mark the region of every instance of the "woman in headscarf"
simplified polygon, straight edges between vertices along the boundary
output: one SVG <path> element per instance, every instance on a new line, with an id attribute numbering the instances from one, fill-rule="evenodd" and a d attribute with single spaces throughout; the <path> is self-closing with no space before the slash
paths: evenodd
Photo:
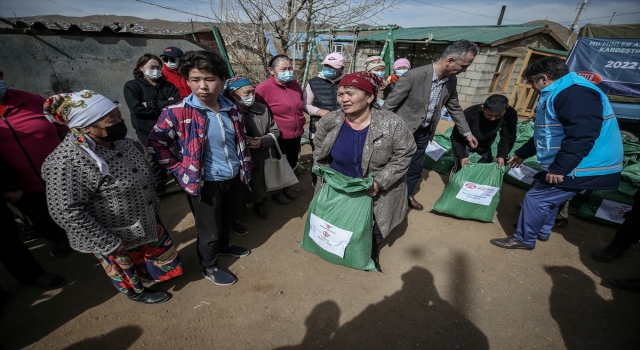
<path id="1" fill-rule="evenodd" d="M 294 73 L 290 58 L 282 53 L 271 58 L 268 63 L 268 67 L 271 77 L 256 86 L 256 101 L 264 104 L 268 107 L 281 131 L 278 141 L 280 149 L 287 159 L 292 169 L 296 168 L 301 147 L 300 143 L 306 121 L 303 112 L 303 93 L 300 84 L 293 79 Z M 292 199 L 297 199 L 300 195 L 290 186 L 271 196 L 275 201 L 282 204 L 290 204 Z"/>
<path id="2" fill-rule="evenodd" d="M 383 81 L 376 75 L 364 71 L 345 75 L 339 84 L 337 96 L 341 109 L 327 114 L 319 121 L 315 138 L 316 148 L 313 154 L 314 165 L 330 167 L 345 175 L 355 178 L 367 177 L 372 172 L 374 182 L 368 193 L 374 198 L 374 221 L 372 257 L 378 266 L 378 247 L 384 237 L 388 235 L 392 229 L 404 220 L 407 209 L 407 188 L 405 176 L 411 159 L 416 149 L 414 138 L 401 118 L 393 112 L 379 109 L 374 105 L 376 94 Z"/>
<path id="3" fill-rule="evenodd" d="M 182 269 L 179 257 L 170 237 L 157 216 L 159 201 L 145 161 L 131 139 L 126 138 L 127 130 L 118 107 L 106 97 L 89 90 L 55 95 L 46 100 L 44 106 L 45 115 L 53 122 L 69 125 L 70 133 L 45 161 L 42 172 L 47 184 L 47 199 L 50 213 L 55 221 L 66 230 L 72 248 L 80 252 L 94 254 L 117 289 L 133 301 L 151 304 L 165 302 L 170 296 L 166 293 L 145 288 L 142 283 L 143 279 L 159 282 L 181 275 Z"/>
<path id="4" fill-rule="evenodd" d="M 405 58 L 400 58 L 394 62 L 393 69 L 393 74 L 386 79 L 387 84 L 383 91 L 383 99 L 386 99 L 391 92 L 395 86 L 395 84 L 398 80 L 398 78 L 408 71 L 411 67 L 409 60 Z"/>
<path id="5" fill-rule="evenodd" d="M 250 150 L 253 161 L 252 174 L 252 179 L 250 185 L 251 192 L 247 194 L 246 203 L 253 203 L 254 210 L 259 217 L 266 220 L 269 216 L 264 204 L 264 202 L 268 196 L 265 180 L 264 167 L 264 162 L 269 156 L 276 141 L 280 135 L 280 130 L 274 121 L 268 108 L 263 104 L 255 101 L 255 88 L 247 78 L 241 77 L 236 77 L 226 81 L 224 89 L 224 94 L 238 105 L 241 109 L 245 125 L 248 146 Z"/>
<path id="6" fill-rule="evenodd" d="M 383 91 L 387 84 L 385 79 L 386 73 L 386 65 L 383 59 L 379 56 L 371 56 L 366 59 L 365 63 L 366 67 L 366 71 L 375 75 L 382 79 L 382 83 L 378 87 L 375 95 L 376 99 L 375 101 L 378 106 L 382 106 L 384 103 Z"/>

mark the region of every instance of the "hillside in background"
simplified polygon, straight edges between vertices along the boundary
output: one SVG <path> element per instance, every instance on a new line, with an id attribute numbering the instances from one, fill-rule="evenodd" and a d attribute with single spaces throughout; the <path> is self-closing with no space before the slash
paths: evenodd
<path id="1" fill-rule="evenodd" d="M 46 15 L 41 16 L 10 18 L 5 19 L 14 22 L 17 20 L 26 22 L 31 25 L 35 22 L 41 22 L 51 29 L 60 29 L 53 23 L 56 23 L 66 30 L 71 24 L 75 24 L 84 30 L 101 30 L 103 26 L 109 26 L 113 28 L 118 26 L 127 27 L 131 24 L 135 25 L 131 29 L 127 28 L 127 31 L 138 33 L 151 34 L 177 34 L 211 28 L 214 23 L 210 22 L 176 22 L 158 19 L 145 19 L 133 16 L 97 15 L 78 17 L 55 15 Z M 5 23 L 0 23 L 0 27 L 9 28 L 10 26 Z"/>

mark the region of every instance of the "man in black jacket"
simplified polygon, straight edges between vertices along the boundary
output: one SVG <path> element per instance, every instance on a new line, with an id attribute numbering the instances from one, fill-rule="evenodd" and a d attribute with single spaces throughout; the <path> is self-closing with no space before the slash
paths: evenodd
<path id="1" fill-rule="evenodd" d="M 493 156 L 491 147 L 494 142 L 499 130 L 500 132 L 500 139 L 497 150 L 496 161 L 499 167 L 503 166 L 515 142 L 516 136 L 516 127 L 518 118 L 516 110 L 508 105 L 508 100 L 505 96 L 496 94 L 488 97 L 484 103 L 472 106 L 464 110 L 464 114 L 472 133 L 476 138 L 478 142 L 478 146 L 474 149 L 470 148 L 466 140 L 462 135 L 457 128 L 454 128 L 450 138 L 451 139 L 453 151 L 456 157 L 456 162 L 452 169 L 452 174 L 457 172 L 462 166 L 469 165 L 469 161 L 468 156 L 472 153 L 476 153 L 481 156 L 480 163 L 488 163 L 493 161 Z"/>

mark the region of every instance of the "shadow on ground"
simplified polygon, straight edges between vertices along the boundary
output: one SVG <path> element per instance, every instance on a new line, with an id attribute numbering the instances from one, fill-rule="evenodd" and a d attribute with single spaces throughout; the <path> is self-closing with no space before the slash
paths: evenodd
<path id="1" fill-rule="evenodd" d="M 369 349 L 380 348 L 384 345 L 390 348 L 416 348 L 425 349 L 446 348 L 489 349 L 488 340 L 481 330 L 463 316 L 463 312 L 440 297 L 434 284 L 433 274 L 421 267 L 414 267 L 402 275 L 403 285 L 402 289 L 377 303 L 369 306 L 355 318 L 344 324 L 340 324 L 340 309 L 336 302 L 330 300 L 319 303 L 305 320 L 306 334 L 300 345 L 279 348 L 283 349 L 338 348 L 351 349 Z M 455 297 L 464 299 L 465 291 L 456 291 Z M 465 288 L 466 283 L 459 281 L 456 288 Z M 461 305 L 466 302 L 461 299 L 456 302 Z M 465 275 L 461 275 L 458 279 L 464 279 Z"/>
<path id="2" fill-rule="evenodd" d="M 624 292 L 614 293 L 613 300 L 607 300 L 597 293 L 593 279 L 577 269 L 569 266 L 552 266 L 546 268 L 546 272 L 551 276 L 553 283 L 550 298 L 550 311 L 554 320 L 558 323 L 566 348 L 570 350 L 585 349 L 640 349 L 640 300 L 638 295 Z"/>
<path id="3" fill-rule="evenodd" d="M 64 348 L 64 350 L 74 350 L 97 349 L 127 349 L 132 346 L 135 342 L 143 333 L 142 327 L 134 326 L 127 326 L 118 328 L 106 334 L 86 339 Z"/>

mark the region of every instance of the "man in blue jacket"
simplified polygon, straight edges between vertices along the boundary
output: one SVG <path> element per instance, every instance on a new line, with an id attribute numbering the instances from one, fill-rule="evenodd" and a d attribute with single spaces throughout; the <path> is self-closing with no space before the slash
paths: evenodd
<path id="1" fill-rule="evenodd" d="M 491 239 L 492 244 L 505 249 L 534 249 L 536 240 L 548 241 L 560 205 L 582 190 L 612 190 L 618 188 L 622 169 L 623 147 L 618 124 L 607 97 L 602 91 L 590 82 L 574 73 L 570 73 L 564 61 L 556 57 L 546 57 L 529 65 L 523 75 L 540 96 L 536 111 L 534 136 L 507 161 L 511 167 L 519 167 L 526 158 L 536 155 L 540 164 L 544 170 L 538 174 L 538 183 L 526 194 L 515 234 L 506 238 Z"/>

